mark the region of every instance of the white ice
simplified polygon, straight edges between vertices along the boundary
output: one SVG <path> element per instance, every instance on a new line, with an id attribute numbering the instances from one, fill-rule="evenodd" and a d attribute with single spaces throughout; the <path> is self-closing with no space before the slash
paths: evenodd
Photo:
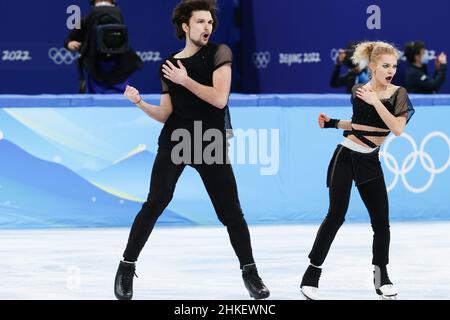
<path id="1" fill-rule="evenodd" d="M 14 230 L 0 231 L 0 272 L 1 276 L 0 299 L 114 299 L 113 282 L 117 266 L 127 240 L 129 228 L 117 229 L 25 230 Z M 134 299 L 179 299 L 196 300 L 227 299 L 250 299 L 242 283 L 238 263 L 228 239 L 225 227 L 205 228 L 156 228 L 141 255 L 137 265 L 137 273 L 140 278 L 135 278 Z M 391 223 L 390 277 L 399 289 L 399 299 L 450 299 L 450 222 L 417 223 Z M 307 257 L 319 225 L 266 226 L 250 226 L 255 258 L 261 276 L 271 291 L 271 299 L 302 299 L 299 290 L 299 280 L 308 263 Z M 378 299 L 373 288 L 372 279 L 371 253 L 372 231 L 369 224 L 350 224 L 345 224 L 339 232 L 325 263 L 320 285 L 321 299 Z"/>

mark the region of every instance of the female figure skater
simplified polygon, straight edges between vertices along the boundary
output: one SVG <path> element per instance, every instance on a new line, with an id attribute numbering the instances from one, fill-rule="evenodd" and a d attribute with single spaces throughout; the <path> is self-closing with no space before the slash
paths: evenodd
<path id="1" fill-rule="evenodd" d="M 126 248 L 118 268 L 115 280 L 115 294 L 118 299 L 128 300 L 132 298 L 133 290 L 133 278 L 135 274 L 135 263 L 157 220 L 172 198 L 176 183 L 186 165 L 190 165 L 199 172 L 219 219 L 227 228 L 231 243 L 239 260 L 245 286 L 254 299 L 263 299 L 269 297 L 269 291 L 258 274 L 253 256 L 249 231 L 240 206 L 236 182 L 231 165 L 226 160 L 226 126 L 230 125 L 227 105 L 231 83 L 231 73 L 232 53 L 228 46 L 209 43 L 209 39 L 217 24 L 217 20 L 215 4 L 210 0 L 182 0 L 173 11 L 172 21 L 176 28 L 177 37 L 186 41 L 184 50 L 168 58 L 161 67 L 162 91 L 160 106 L 156 107 L 144 102 L 135 88 L 128 86 L 124 94 L 129 100 L 137 105 L 150 117 L 165 124 L 158 140 L 159 147 L 152 171 L 149 195 L 133 223 Z M 224 153 L 220 157 L 222 161 L 211 163 L 202 156 L 206 151 L 205 144 L 199 146 L 194 140 L 198 134 L 197 130 L 201 130 L 200 136 L 204 137 L 212 129 L 220 134 L 217 142 L 223 147 L 215 153 Z M 188 148 L 183 150 L 180 163 L 179 141 L 173 137 L 186 132 L 190 135 Z"/>
<path id="2" fill-rule="evenodd" d="M 387 191 L 379 158 L 379 148 L 391 131 L 397 136 L 403 132 L 414 111 L 405 88 L 391 84 L 397 68 L 398 52 L 392 45 L 382 42 L 363 42 L 357 46 L 353 58 L 355 65 L 364 59 L 369 63 L 371 78 L 369 82 L 355 85 L 352 90 L 351 100 L 353 107 L 353 114 L 351 120 L 330 119 L 326 114 L 320 113 L 318 120 L 320 128 L 336 128 L 344 130 L 345 140 L 337 146 L 328 168 L 327 183 L 329 190 L 329 206 L 328 213 L 321 225 L 309 256 L 310 264 L 304 274 L 300 285 L 302 294 L 308 299 L 318 299 L 319 279 L 322 271 L 321 267 L 339 228 L 343 224 L 348 207 L 353 179 L 369 213 L 374 234 L 372 252 L 373 250 L 374 280 L 376 293 L 386 299 L 395 299 L 397 291 L 388 276 L 387 267 L 389 260 L 390 229 Z"/>

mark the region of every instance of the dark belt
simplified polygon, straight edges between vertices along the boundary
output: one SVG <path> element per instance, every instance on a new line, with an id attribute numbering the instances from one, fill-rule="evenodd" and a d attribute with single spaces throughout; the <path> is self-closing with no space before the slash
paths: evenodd
<path id="1" fill-rule="evenodd" d="M 374 143 L 365 137 L 366 136 L 376 136 L 381 137 L 388 136 L 390 132 L 370 131 L 357 130 L 353 129 L 354 130 L 345 130 L 343 134 L 345 138 L 346 137 L 350 135 L 354 135 L 355 136 L 360 140 L 367 145 L 372 148 L 377 148 L 378 146 Z"/>

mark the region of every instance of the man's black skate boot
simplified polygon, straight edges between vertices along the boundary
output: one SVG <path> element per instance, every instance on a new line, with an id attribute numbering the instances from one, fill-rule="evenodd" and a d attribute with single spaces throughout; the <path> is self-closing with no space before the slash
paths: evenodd
<path id="1" fill-rule="evenodd" d="M 116 275 L 115 280 L 114 291 L 115 295 L 118 300 L 131 300 L 133 295 L 133 278 L 136 274 L 135 273 L 135 262 L 130 262 L 120 261 L 120 263 Z"/>
<path id="2" fill-rule="evenodd" d="M 374 283 L 376 292 L 382 299 L 387 300 L 396 300 L 398 292 L 397 290 L 389 278 L 386 266 L 380 266 L 374 265 Z"/>
<path id="3" fill-rule="evenodd" d="M 303 276 L 300 286 L 301 291 L 302 293 L 307 299 L 312 300 L 317 300 L 319 296 L 318 295 L 319 280 L 321 275 L 322 269 L 312 265 L 309 265 Z"/>
<path id="4" fill-rule="evenodd" d="M 242 271 L 242 276 L 245 286 L 249 292 L 250 296 L 255 299 L 265 299 L 269 297 L 270 293 L 268 289 L 265 285 L 260 277 L 259 277 L 257 269 L 255 264 L 252 264 L 243 266 Z"/>

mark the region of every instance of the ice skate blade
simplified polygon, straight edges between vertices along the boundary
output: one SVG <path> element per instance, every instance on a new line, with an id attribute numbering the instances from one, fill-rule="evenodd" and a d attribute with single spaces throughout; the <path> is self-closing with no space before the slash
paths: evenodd
<path id="1" fill-rule="evenodd" d="M 380 300 L 397 300 L 397 294 L 395 295 L 382 295 L 378 296 L 380 297 Z"/>
<path id="2" fill-rule="evenodd" d="M 251 298 L 252 298 L 256 300 L 265 300 L 270 297 L 270 293 L 258 295 L 258 296 L 253 294 L 249 292 L 250 299 Z"/>
<path id="3" fill-rule="evenodd" d="M 308 301 L 312 301 L 314 299 L 312 299 L 307 296 L 302 292 L 301 292 L 303 299 L 304 300 Z"/>
<path id="4" fill-rule="evenodd" d="M 251 296 L 249 297 L 255 300 L 267 300 L 268 296 L 266 297 L 256 297 L 250 294 L 249 296 Z"/>

